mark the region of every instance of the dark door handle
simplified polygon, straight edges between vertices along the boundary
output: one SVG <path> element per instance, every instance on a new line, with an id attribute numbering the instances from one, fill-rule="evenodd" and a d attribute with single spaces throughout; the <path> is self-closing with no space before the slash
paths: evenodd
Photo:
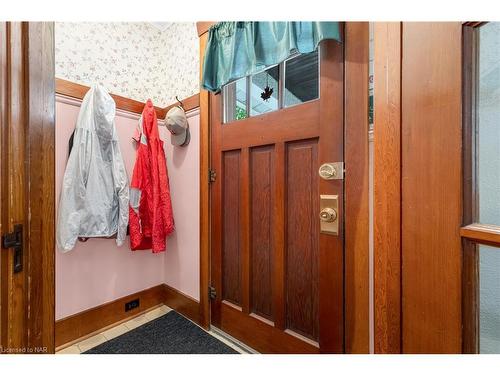
<path id="1" fill-rule="evenodd" d="M 23 228 L 22 224 L 15 224 L 14 227 L 14 231 L 7 234 L 3 236 L 2 241 L 2 247 L 6 249 L 12 248 L 14 252 L 13 261 L 13 272 L 16 273 L 21 272 L 23 268 Z"/>

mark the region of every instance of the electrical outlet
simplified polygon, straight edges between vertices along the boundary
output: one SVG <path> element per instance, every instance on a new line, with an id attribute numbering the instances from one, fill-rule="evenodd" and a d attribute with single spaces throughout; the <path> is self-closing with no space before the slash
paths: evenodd
<path id="1" fill-rule="evenodd" d="M 139 299 L 136 299 L 125 303 L 125 312 L 126 312 L 139 307 Z"/>

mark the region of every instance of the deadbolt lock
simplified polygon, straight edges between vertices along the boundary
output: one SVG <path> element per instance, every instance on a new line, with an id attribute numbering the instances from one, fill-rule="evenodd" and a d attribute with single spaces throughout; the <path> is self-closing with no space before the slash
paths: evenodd
<path id="1" fill-rule="evenodd" d="M 319 215 L 320 223 L 320 232 L 326 234 L 334 235 L 338 235 L 339 229 L 339 225 L 338 210 L 339 208 L 338 195 L 320 195 L 320 211 Z"/>
<path id="2" fill-rule="evenodd" d="M 335 209 L 328 207 L 324 208 L 323 208 L 320 213 L 320 217 L 321 221 L 326 222 L 332 222 L 336 220 L 337 218 L 337 213 Z"/>
<path id="3" fill-rule="evenodd" d="M 342 162 L 335 162 L 333 163 L 325 163 L 321 165 L 318 171 L 320 177 L 325 180 L 328 180 L 343 179 L 344 173 L 344 163 Z"/>

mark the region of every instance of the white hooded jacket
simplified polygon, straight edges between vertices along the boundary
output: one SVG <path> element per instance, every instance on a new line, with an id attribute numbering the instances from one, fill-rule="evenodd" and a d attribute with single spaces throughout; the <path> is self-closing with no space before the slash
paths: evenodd
<path id="1" fill-rule="evenodd" d="M 116 234 L 116 241 L 119 246 L 123 244 L 126 236 L 129 213 L 129 196 L 128 179 L 120 149 L 114 121 L 115 113 L 115 102 L 102 86 L 94 85 L 84 97 L 79 114 L 74 135 L 73 147 L 68 160 L 64 176 L 59 206 L 56 240 L 58 248 L 63 252 L 72 250 L 78 237 L 109 237 Z"/>

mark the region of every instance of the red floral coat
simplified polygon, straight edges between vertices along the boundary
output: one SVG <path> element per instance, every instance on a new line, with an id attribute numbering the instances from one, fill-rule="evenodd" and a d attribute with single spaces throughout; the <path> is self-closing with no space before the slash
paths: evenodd
<path id="1" fill-rule="evenodd" d="M 174 231 L 174 223 L 165 153 L 163 147 L 163 142 L 159 137 L 156 112 L 152 102 L 148 100 L 140 117 L 138 129 L 134 138 L 138 143 L 137 154 L 130 189 L 129 221 L 131 249 L 135 250 L 152 249 L 153 253 L 163 252 L 166 248 L 166 237 Z"/>

